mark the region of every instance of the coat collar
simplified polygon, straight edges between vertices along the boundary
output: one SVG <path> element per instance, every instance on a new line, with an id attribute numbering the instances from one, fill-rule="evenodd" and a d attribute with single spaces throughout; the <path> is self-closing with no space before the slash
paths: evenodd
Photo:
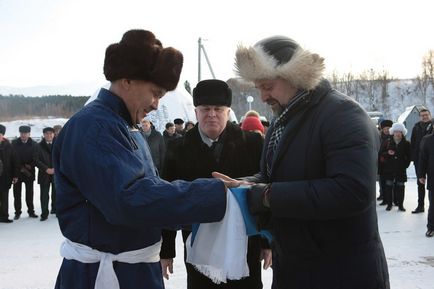
<path id="1" fill-rule="evenodd" d="M 123 100 L 118 96 L 112 92 L 106 89 L 102 88 L 101 89 L 98 95 L 97 100 L 102 102 L 103 104 L 107 106 L 118 115 L 127 122 L 130 127 L 136 127 L 137 129 L 137 125 L 133 123 L 133 122 L 130 115 L 128 110 Z"/>
<path id="2" fill-rule="evenodd" d="M 294 140 L 299 129 L 302 129 L 304 123 L 309 116 L 308 115 L 312 108 L 316 106 L 332 89 L 330 83 L 326 80 L 322 80 L 315 90 L 312 90 L 298 106 L 294 108 L 292 114 L 288 117 L 288 121 L 283 133 L 281 140 L 274 155 L 273 159 L 273 163 L 270 174 L 270 179 L 272 179 L 274 173 L 276 168 L 282 159 L 288 148 L 291 142 Z M 265 145 L 265 150 L 267 149 L 270 137 L 274 128 L 272 125 L 267 133 Z M 264 162 L 265 158 L 261 161 Z"/>

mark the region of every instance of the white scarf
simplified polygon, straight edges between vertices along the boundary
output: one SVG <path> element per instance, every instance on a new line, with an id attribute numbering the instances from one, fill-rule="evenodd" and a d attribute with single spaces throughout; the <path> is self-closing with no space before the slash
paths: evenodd
<path id="1" fill-rule="evenodd" d="M 152 263 L 159 262 L 160 258 L 159 256 L 161 245 L 161 240 L 153 245 L 137 250 L 124 252 L 117 254 L 113 254 L 99 251 L 91 248 L 85 245 L 73 242 L 67 239 L 65 239 L 61 246 L 60 250 L 61 256 L 69 260 L 75 260 L 84 263 L 95 263 L 100 262 L 94 289 L 120 289 L 119 281 L 118 280 L 113 267 L 113 261 L 117 261 L 130 264 L 141 263 Z"/>
<path id="2" fill-rule="evenodd" d="M 212 280 L 214 283 L 219 284 L 222 282 L 226 283 L 228 279 L 233 280 L 238 280 L 249 275 L 249 269 L 247 263 L 247 252 L 248 238 L 245 225 L 241 211 L 237 201 L 229 189 L 227 192 L 227 203 L 225 216 L 220 222 L 201 224 L 195 236 L 193 245 L 191 245 L 191 233 L 186 242 L 187 254 L 187 262 L 191 263 L 197 270 Z"/>

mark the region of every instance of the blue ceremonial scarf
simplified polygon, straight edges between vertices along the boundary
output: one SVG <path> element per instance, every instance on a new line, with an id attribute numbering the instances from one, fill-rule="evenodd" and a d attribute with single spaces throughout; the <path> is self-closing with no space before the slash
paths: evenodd
<path id="1" fill-rule="evenodd" d="M 264 239 L 265 237 L 270 245 L 272 243 L 273 237 L 270 231 L 266 230 L 257 231 L 255 219 L 248 209 L 247 200 L 247 195 L 248 187 L 239 187 L 237 188 L 231 188 L 230 190 L 237 201 L 241 211 L 244 221 L 246 229 L 246 235 L 248 236 L 261 235 Z M 192 227 L 191 246 L 193 243 L 196 235 L 200 224 L 193 224 Z"/>

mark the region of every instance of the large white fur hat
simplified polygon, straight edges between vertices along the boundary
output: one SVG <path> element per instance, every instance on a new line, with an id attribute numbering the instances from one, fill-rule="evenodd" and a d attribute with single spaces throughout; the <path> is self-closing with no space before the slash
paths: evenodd
<path id="1" fill-rule="evenodd" d="M 239 45 L 236 52 L 235 63 L 235 72 L 241 77 L 249 81 L 282 78 L 288 80 L 292 86 L 302 89 L 311 90 L 315 88 L 321 81 L 325 67 L 323 58 L 302 48 L 296 41 L 284 36 L 273 36 L 262 40 L 250 47 Z"/>
<path id="2" fill-rule="evenodd" d="M 405 137 L 406 133 L 407 135 L 407 130 L 404 125 L 405 124 L 399 123 L 394 123 L 390 129 L 389 128 L 390 135 L 393 135 L 395 131 L 401 131 Z"/>

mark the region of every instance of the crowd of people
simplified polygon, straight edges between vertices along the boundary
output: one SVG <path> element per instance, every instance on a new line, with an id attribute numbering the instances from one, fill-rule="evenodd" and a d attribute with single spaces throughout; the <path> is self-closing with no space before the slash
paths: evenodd
<path id="1" fill-rule="evenodd" d="M 380 192 L 377 200 L 381 201 L 380 206 L 386 206 L 387 211 L 392 210 L 393 205 L 397 206 L 399 211 L 405 212 L 404 204 L 405 190 L 405 184 L 407 181 L 407 169 L 412 161 L 414 165 L 417 178 L 418 196 L 418 206 L 411 212 L 414 214 L 425 212 L 425 186 L 427 175 L 429 180 L 434 178 L 434 157 L 431 152 L 430 141 L 425 141 L 430 139 L 433 131 L 433 120 L 430 111 L 424 108 L 419 111 L 420 120 L 413 127 L 410 141 L 406 139 L 407 129 L 404 124 L 396 123 L 388 119 L 382 120 L 379 125 L 381 146 L 379 151 L 378 166 L 379 182 Z M 427 188 L 429 201 L 426 237 L 434 237 L 434 205 L 431 207 L 432 193 L 433 188 L 432 184 L 428 182 Z"/>
<path id="2" fill-rule="evenodd" d="M 19 127 L 19 137 L 11 141 L 4 137 L 6 130 L 5 125 L 0 125 L 0 223 L 12 223 L 13 219 L 9 219 L 9 190 L 13 185 L 14 211 L 14 220 L 18 220 L 21 216 L 22 212 L 22 187 L 25 186 L 25 200 L 27 208 L 27 212 L 30 218 L 38 218 L 34 206 L 34 182 L 36 179 L 36 172 L 35 168 L 38 168 L 37 182 L 40 186 L 40 192 L 41 212 L 40 221 L 47 220 L 49 213 L 56 214 L 56 191 L 54 183 L 54 171 L 52 159 L 52 147 L 58 134 L 63 126 L 45 127 L 43 130 L 43 137 L 39 143 L 35 141 L 31 138 L 31 126 L 24 125 Z M 51 187 L 51 210 L 49 210 L 50 192 Z"/>

